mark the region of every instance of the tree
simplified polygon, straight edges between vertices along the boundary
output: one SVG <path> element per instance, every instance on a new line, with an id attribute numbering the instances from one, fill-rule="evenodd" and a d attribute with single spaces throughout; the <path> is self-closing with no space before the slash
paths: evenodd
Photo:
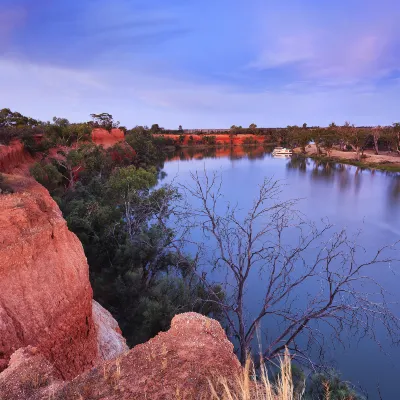
<path id="1" fill-rule="evenodd" d="M 157 141 L 155 137 L 147 130 L 142 127 L 137 127 L 132 130 L 128 131 L 125 139 L 128 144 L 136 151 L 135 164 L 136 167 L 140 167 L 147 168 L 153 166 L 161 167 L 163 163 L 164 155 L 163 151 L 161 146 L 157 145 Z"/>
<path id="2" fill-rule="evenodd" d="M 372 129 L 372 135 L 374 144 L 375 154 L 378 155 L 379 153 L 379 148 L 378 143 L 379 145 L 379 140 L 382 134 L 382 128 L 381 126 L 377 126 Z"/>
<path id="3" fill-rule="evenodd" d="M 395 123 L 390 127 L 386 127 L 384 130 L 384 135 L 385 139 L 388 144 L 389 148 L 391 151 L 395 151 L 400 154 L 400 123 Z"/>
<path id="4" fill-rule="evenodd" d="M 36 180 L 50 191 L 52 191 L 58 188 L 62 181 L 63 176 L 54 165 L 50 163 L 48 164 L 43 164 L 36 162 L 30 169 L 30 173 Z"/>
<path id="5" fill-rule="evenodd" d="M 150 130 L 152 134 L 156 134 L 160 132 L 161 129 L 158 124 L 153 124 L 150 129 Z"/>
<path id="6" fill-rule="evenodd" d="M 318 156 L 319 155 L 323 152 L 321 152 L 321 147 L 323 144 L 323 138 L 325 131 L 326 130 L 319 128 L 321 127 L 317 127 L 317 128 L 313 130 L 312 137 L 316 146 L 317 152 Z"/>
<path id="7" fill-rule="evenodd" d="M 252 134 L 256 134 L 257 130 L 257 125 L 254 123 L 253 123 L 249 125 L 249 130 Z"/>
<path id="8" fill-rule="evenodd" d="M 60 172 L 66 183 L 65 188 L 73 190 L 79 172 L 83 169 L 83 165 L 84 157 L 81 151 L 78 149 L 76 150 L 71 150 L 67 152 L 60 150 L 56 153 L 62 157 L 53 158 L 52 161 L 57 167 L 58 171 Z"/>
<path id="9" fill-rule="evenodd" d="M 4 108 L 0 110 L 0 127 L 27 127 L 27 126 L 31 127 L 35 127 L 41 124 L 38 120 L 25 116 L 18 112 L 13 112 L 8 108 Z"/>
<path id="10" fill-rule="evenodd" d="M 289 132 L 289 139 L 292 145 L 296 145 L 300 147 L 303 153 L 306 153 L 306 147 L 309 143 L 312 137 L 312 136 L 309 131 L 305 128 L 301 128 L 295 125 L 296 126 L 288 126 L 287 128 Z"/>
<path id="11" fill-rule="evenodd" d="M 310 350 L 323 352 L 325 340 L 335 340 L 343 344 L 348 334 L 369 335 L 374 338 L 374 324 L 379 322 L 386 329 L 393 341 L 397 341 L 400 325 L 399 318 L 390 310 L 382 287 L 369 276 L 368 268 L 375 265 L 388 266 L 392 260 L 387 253 L 396 250 L 391 246 L 377 250 L 368 260 L 360 258 L 360 253 L 365 257 L 364 253 L 344 230 L 332 234 L 332 225 L 326 222 L 321 227 L 306 221 L 295 210 L 296 200 L 280 200 L 281 189 L 280 183 L 266 178 L 260 186 L 258 194 L 251 207 L 245 214 L 239 207 L 226 203 L 225 211 L 220 212 L 223 193 L 222 183 L 215 174 L 202 176 L 197 173 L 192 174 L 193 184 L 185 186 L 183 190 L 190 195 L 195 206 L 188 206 L 191 225 L 200 228 L 204 235 L 203 239 L 212 238 L 207 243 L 209 256 L 203 260 L 210 268 L 220 270 L 218 275 L 225 278 L 210 280 L 214 285 L 218 283 L 228 295 L 224 303 L 218 303 L 217 294 L 210 290 L 211 298 L 223 308 L 229 333 L 238 341 L 239 360 L 244 363 L 256 333 L 265 319 L 269 332 L 276 330 L 276 336 L 266 336 L 267 344 L 263 355 L 264 359 L 272 359 L 279 355 L 286 347 L 300 359 L 310 361 Z M 246 293 L 249 289 L 249 276 L 258 276 L 264 287 L 258 311 L 250 315 L 246 307 Z M 333 333 L 329 339 L 320 332 L 323 324 Z M 363 291 L 362 286 L 371 288 L 369 292 Z M 197 275 L 204 278 L 204 272 L 200 270 Z"/>
<path id="12" fill-rule="evenodd" d="M 101 128 L 106 130 L 110 132 L 114 128 L 118 128 L 118 127 L 120 123 L 119 121 L 114 121 L 113 117 L 111 114 L 107 113 L 101 113 L 99 114 L 90 114 L 93 120 L 92 125 L 97 128 Z"/>
<path id="13" fill-rule="evenodd" d="M 180 132 L 184 132 L 183 131 L 182 125 L 179 125 L 178 129 Z"/>
<path id="14" fill-rule="evenodd" d="M 353 125 L 351 126 L 345 126 L 345 130 L 344 130 L 347 140 L 349 144 L 353 149 L 356 153 L 356 158 L 359 162 L 362 157 L 366 147 L 368 143 L 368 140 L 370 136 L 370 131 L 365 128 L 357 128 Z"/>
<path id="15" fill-rule="evenodd" d="M 323 137 L 323 146 L 326 151 L 328 156 L 330 156 L 332 151 L 333 147 L 337 141 L 337 137 L 335 133 L 335 130 L 333 130 L 329 128 L 330 129 L 327 129 Z"/>

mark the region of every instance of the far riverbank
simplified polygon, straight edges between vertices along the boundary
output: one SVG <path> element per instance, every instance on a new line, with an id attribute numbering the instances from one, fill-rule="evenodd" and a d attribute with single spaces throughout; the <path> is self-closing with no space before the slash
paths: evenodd
<path id="1" fill-rule="evenodd" d="M 360 162 L 356 158 L 356 153 L 352 151 L 341 151 L 338 149 L 332 149 L 330 156 L 325 153 L 321 155 L 317 154 L 317 150 L 315 144 L 311 144 L 306 147 L 306 153 L 302 153 L 301 148 L 295 148 L 294 151 L 297 155 L 308 157 L 324 161 L 338 162 L 352 165 L 360 167 L 387 171 L 390 172 L 400 172 L 400 156 L 392 153 L 382 152 L 377 156 L 373 150 L 367 150 L 364 152 L 364 156 Z"/>

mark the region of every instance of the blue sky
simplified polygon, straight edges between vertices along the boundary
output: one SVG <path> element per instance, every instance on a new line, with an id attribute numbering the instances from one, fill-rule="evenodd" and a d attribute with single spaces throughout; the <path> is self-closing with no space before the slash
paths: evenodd
<path id="1" fill-rule="evenodd" d="M 160 124 L 167 128 L 228 127 L 234 124 L 246 126 L 253 122 L 261 126 L 284 126 L 293 124 L 326 125 L 333 121 L 340 123 L 347 121 L 361 125 L 390 124 L 400 119 L 400 27 L 398 21 L 400 2 L 396 0 L 338 0 L 334 2 L 317 0 L 67 0 L 0 0 L 0 108 L 7 107 L 47 121 L 54 116 L 66 117 L 73 121 L 87 120 L 92 112 L 109 112 L 125 126 Z"/>

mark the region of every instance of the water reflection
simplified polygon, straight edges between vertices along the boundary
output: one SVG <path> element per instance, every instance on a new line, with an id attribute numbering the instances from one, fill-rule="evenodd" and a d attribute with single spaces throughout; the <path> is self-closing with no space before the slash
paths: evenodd
<path id="1" fill-rule="evenodd" d="M 383 190 L 387 192 L 387 206 L 386 213 L 400 214 L 400 174 L 398 173 L 377 171 L 334 162 L 310 159 L 302 156 L 294 155 L 290 157 L 276 157 L 272 156 L 273 147 L 269 147 L 254 145 L 247 146 L 231 146 L 199 148 L 194 146 L 180 149 L 172 152 L 167 155 L 166 161 L 182 161 L 199 160 L 223 158 L 231 161 L 244 160 L 252 162 L 268 159 L 276 159 L 276 163 L 284 163 L 287 172 L 291 174 L 298 172 L 317 184 L 332 185 L 342 193 L 351 191 L 355 194 L 359 193 L 365 180 L 369 176 L 372 186 L 375 179 L 381 181 L 382 176 L 388 176 L 388 180 L 387 189 Z M 370 188 L 373 190 L 382 190 L 375 188 Z"/>
<path id="2" fill-rule="evenodd" d="M 272 148 L 261 146 L 250 145 L 246 146 L 234 146 L 212 147 L 203 148 L 194 146 L 180 149 L 167 154 L 166 161 L 171 161 L 178 160 L 182 161 L 195 160 L 202 160 L 206 158 L 228 158 L 231 160 L 239 160 L 245 158 L 252 160 L 258 160 L 263 159 L 272 152 Z"/>
<path id="3" fill-rule="evenodd" d="M 294 154 L 289 160 L 286 166 L 288 170 L 298 170 L 301 172 L 305 173 L 307 171 L 307 167 L 311 164 L 308 158 L 296 156 Z"/>

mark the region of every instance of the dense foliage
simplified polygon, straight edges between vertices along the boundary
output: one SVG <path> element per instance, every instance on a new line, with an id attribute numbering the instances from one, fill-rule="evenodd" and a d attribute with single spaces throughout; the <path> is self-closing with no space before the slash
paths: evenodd
<path id="1" fill-rule="evenodd" d="M 115 146 L 106 150 L 89 142 L 72 149 L 59 150 L 55 157 L 48 157 L 32 166 L 31 173 L 40 183 L 47 187 L 58 202 L 70 229 L 77 235 L 83 244 L 90 268 L 90 276 L 95 299 L 109 309 L 117 320 L 129 344 L 133 345 L 147 340 L 162 330 L 168 329 L 172 317 L 179 312 L 192 311 L 218 316 L 218 309 L 205 303 L 207 292 L 199 280 L 192 273 L 190 260 L 177 253 L 173 245 L 175 237 L 174 229 L 167 228 L 167 221 L 172 213 L 171 206 L 178 195 L 174 188 L 167 186 L 155 188 L 164 157 L 162 147 L 152 135 L 133 131 L 127 135 L 127 144 Z"/>

